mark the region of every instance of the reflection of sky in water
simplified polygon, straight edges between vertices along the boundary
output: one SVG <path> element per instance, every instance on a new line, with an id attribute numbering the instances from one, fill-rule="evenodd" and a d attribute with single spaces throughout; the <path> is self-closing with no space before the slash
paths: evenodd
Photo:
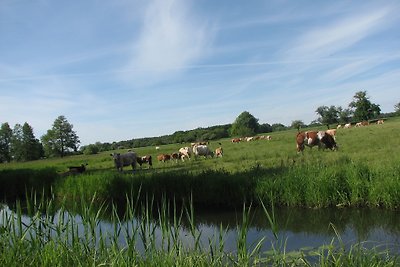
<path id="1" fill-rule="evenodd" d="M 363 210 L 321 211 L 303 210 L 297 211 L 286 209 L 276 213 L 278 225 L 278 240 L 276 240 L 265 217 L 261 214 L 253 216 L 247 232 L 247 245 L 250 250 L 264 237 L 263 245 L 261 251 L 266 251 L 274 248 L 289 251 L 298 250 L 306 248 L 316 249 L 322 246 L 331 244 L 332 240 L 337 244 L 339 239 L 335 232 L 339 235 L 341 242 L 347 247 L 361 242 L 365 248 L 373 248 L 378 246 L 382 249 L 388 248 L 395 253 L 399 254 L 400 242 L 400 228 L 398 223 L 400 216 L 397 212 L 378 210 Z M 221 235 L 225 252 L 236 252 L 238 232 L 237 220 L 241 221 L 241 214 L 230 212 L 210 212 L 196 216 L 196 230 L 200 237 L 199 241 L 203 250 L 208 251 L 210 243 L 215 248 L 219 248 Z M 122 246 L 127 245 L 126 235 L 132 236 L 135 228 L 137 231 L 135 244 L 138 251 L 145 251 L 140 235 L 141 230 L 136 218 L 122 223 L 116 227 L 107 221 L 100 221 L 95 231 L 97 237 L 101 236 L 110 242 L 116 229 L 121 231 L 117 239 Z M 169 241 L 164 238 L 156 219 L 146 225 L 147 234 L 154 232 L 154 239 L 156 247 L 167 246 Z M 194 238 L 187 224 L 182 223 L 179 228 L 179 239 L 184 247 L 188 249 L 194 246 Z M 78 228 L 78 234 L 83 238 L 85 231 L 80 215 L 71 215 L 64 213 L 64 220 L 73 220 Z M 4 223 L 4 216 L 8 216 L 12 213 L 8 206 L 3 206 L 0 215 L 0 224 Z M 24 215 L 21 220 L 28 225 L 31 219 Z M 57 212 L 54 216 L 54 223 L 58 222 L 61 214 Z M 334 221 L 335 231 L 331 225 L 329 221 Z"/>

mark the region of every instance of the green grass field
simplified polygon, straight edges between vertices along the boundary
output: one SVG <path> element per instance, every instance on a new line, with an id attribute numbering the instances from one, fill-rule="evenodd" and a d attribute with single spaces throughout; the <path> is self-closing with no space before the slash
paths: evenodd
<path id="1" fill-rule="evenodd" d="M 193 195 L 194 203 L 209 206 L 219 206 L 242 205 L 243 201 L 257 202 L 261 199 L 266 203 L 274 203 L 280 205 L 317 207 L 336 206 L 379 206 L 393 209 L 400 207 L 400 160 L 398 131 L 400 127 L 400 118 L 392 118 L 383 125 L 372 125 L 365 127 L 337 130 L 337 140 L 339 151 L 322 150 L 306 148 L 303 154 L 297 154 L 296 149 L 295 138 L 297 131 L 293 130 L 270 133 L 272 140 L 260 140 L 248 142 L 231 143 L 230 138 L 211 142 L 209 147 L 215 149 L 222 144 L 225 155 L 221 158 L 199 158 L 184 162 L 157 162 L 156 156 L 161 153 L 169 153 L 177 152 L 179 148 L 191 144 L 174 144 L 161 146 L 159 152 L 154 147 L 132 148 L 139 155 L 153 155 L 153 168 L 148 170 L 146 165 L 132 173 L 131 167 L 125 167 L 123 173 L 119 173 L 114 167 L 110 152 L 124 152 L 129 149 L 104 152 L 94 155 L 82 155 L 20 163 L 0 164 L 0 179 L 11 188 L 3 189 L 5 194 L 15 191 L 15 196 L 25 195 L 25 189 L 38 191 L 47 184 L 46 192 L 52 191 L 56 196 L 69 198 L 83 195 L 90 200 L 95 193 L 101 199 L 124 199 L 127 194 L 141 190 L 142 194 L 153 195 L 157 198 L 166 197 L 182 199 Z M 62 177 L 70 165 L 78 165 L 88 163 L 86 173 Z"/>
<path id="2" fill-rule="evenodd" d="M 109 152 L 88 156 L 84 155 L 22 163 L 0 164 L 0 194 L 5 198 L 27 198 L 23 208 L 19 201 L 15 202 L 12 213 L 0 220 L 0 266 L 226 266 L 398 266 L 398 256 L 381 250 L 367 250 L 360 244 L 348 248 L 331 245 L 308 251 L 287 252 L 284 247 L 265 252 L 260 250 L 261 244 L 270 240 L 262 240 L 250 247 L 246 243 L 248 212 L 244 207 L 242 221 L 238 227 L 237 252 L 224 252 L 224 234 L 211 237 L 209 246 L 187 248 L 177 235 L 183 226 L 182 215 L 169 214 L 176 209 L 168 209 L 169 200 L 190 199 L 190 206 L 183 215 L 191 223 L 194 217 L 192 205 L 243 207 L 243 203 L 262 204 L 315 207 L 338 206 L 379 206 L 393 210 L 400 206 L 400 158 L 398 151 L 400 143 L 397 132 L 400 127 L 400 118 L 388 120 L 384 125 L 371 125 L 367 127 L 338 130 L 337 139 L 340 151 L 320 151 L 306 148 L 304 154 L 297 154 L 295 147 L 295 131 L 272 133 L 272 141 L 263 140 L 233 144 L 228 139 L 210 143 L 210 147 L 216 148 L 221 141 L 225 154 L 223 158 L 199 159 L 186 162 L 154 162 L 154 168 L 138 170 L 133 173 L 127 167 L 123 174 L 116 171 Z M 153 147 L 133 149 L 140 155 L 149 154 L 156 158 L 157 153 L 172 153 L 187 144 L 174 144 L 161 147 L 159 152 Z M 109 234 L 96 231 L 96 227 L 104 214 L 116 232 Z M 87 172 L 77 175 L 64 176 L 68 166 L 88 163 Z M 156 247 L 154 215 L 162 232 L 163 249 Z M 121 214 L 118 206 L 101 206 L 110 200 L 120 200 L 124 209 Z M 140 224 L 132 228 L 122 222 L 138 216 Z M 199 240 L 201 233 L 191 224 L 190 232 L 194 240 Z M 147 204 L 149 199 L 159 201 L 160 205 L 155 213 L 152 206 Z M 268 211 L 268 207 L 263 206 L 266 216 L 275 230 L 274 221 Z M 141 240 L 145 248 L 144 252 L 138 252 L 136 240 Z M 73 220 L 76 213 L 81 214 L 82 220 L 79 224 Z M 31 221 L 23 222 L 22 214 L 29 214 Z M 127 241 L 126 246 L 119 243 L 121 234 Z M 55 220 L 57 209 L 63 219 Z M 84 233 L 80 236 L 78 228 Z M 47 198 L 40 198 L 43 193 Z"/>

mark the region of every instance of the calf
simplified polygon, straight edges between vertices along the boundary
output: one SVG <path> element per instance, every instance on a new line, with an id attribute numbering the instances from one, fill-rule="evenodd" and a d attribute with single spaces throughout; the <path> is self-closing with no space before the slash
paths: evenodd
<path id="1" fill-rule="evenodd" d="M 175 152 L 170 155 L 171 159 L 174 159 L 177 164 L 179 158 L 181 158 L 181 154 L 179 152 L 177 153 Z"/>
<path id="2" fill-rule="evenodd" d="M 147 156 L 137 157 L 137 162 L 141 168 L 143 166 L 141 165 L 147 163 L 149 166 L 150 169 L 152 166 L 152 156 L 150 155 L 145 155 Z"/>
<path id="3" fill-rule="evenodd" d="M 223 151 L 222 147 L 217 147 L 219 148 L 216 148 L 215 152 L 215 156 L 218 157 L 222 157 L 223 155 Z"/>
<path id="4" fill-rule="evenodd" d="M 81 173 L 85 172 L 86 168 L 85 166 L 89 165 L 86 163 L 87 164 L 82 164 L 79 166 L 69 166 L 68 169 L 69 167 L 69 172 L 72 173 Z"/>
<path id="5" fill-rule="evenodd" d="M 158 161 L 160 161 L 165 162 L 170 160 L 171 158 L 171 156 L 167 154 L 161 154 L 157 156 Z"/>

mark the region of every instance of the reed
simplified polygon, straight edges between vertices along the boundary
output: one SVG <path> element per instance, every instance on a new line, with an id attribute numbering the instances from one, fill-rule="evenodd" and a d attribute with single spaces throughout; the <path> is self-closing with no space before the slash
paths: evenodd
<path id="1" fill-rule="evenodd" d="M 137 206 L 131 198 L 127 198 L 127 209 L 121 218 L 115 207 L 111 207 L 112 213 L 108 229 L 99 228 L 100 217 L 106 206 L 94 207 L 95 200 L 88 202 L 82 201 L 81 211 L 79 219 L 63 205 L 54 213 L 54 200 L 46 200 L 42 198 L 32 198 L 25 207 L 30 215 L 29 219 L 24 217 L 22 203 L 17 201 L 15 211 L 1 210 L 0 250 L 0 266 L 169 266 L 396 266 L 399 262 L 399 258 L 378 247 L 367 250 L 360 243 L 346 250 L 339 236 L 330 245 L 309 251 L 303 250 L 292 252 L 285 252 L 285 242 L 278 239 L 278 230 L 275 224 L 274 213 L 263 204 L 264 213 L 276 235 L 274 240 L 261 239 L 249 246 L 246 242 L 249 223 L 252 219 L 250 206 L 243 206 L 242 218 L 237 227 L 237 251 L 225 252 L 224 237 L 225 230 L 221 228 L 207 243 L 200 242 L 202 233 L 196 229 L 194 207 L 190 204 L 180 210 L 174 203 L 166 201 L 154 212 L 151 198 L 148 198 L 148 205 Z M 276 246 L 270 251 L 260 250 L 264 242 L 275 242 Z M 181 236 L 186 228 L 189 237 Z M 189 222 L 187 227 L 184 221 Z M 154 214 L 158 214 L 155 219 Z"/>

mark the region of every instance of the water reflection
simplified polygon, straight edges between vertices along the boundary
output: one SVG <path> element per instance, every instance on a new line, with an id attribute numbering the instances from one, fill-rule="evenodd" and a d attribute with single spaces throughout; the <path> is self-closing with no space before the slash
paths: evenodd
<path id="1" fill-rule="evenodd" d="M 378 209 L 355 208 L 337 209 L 320 209 L 316 210 L 310 209 L 279 207 L 274 209 L 274 214 L 278 228 L 278 240 L 276 240 L 263 210 L 255 209 L 250 214 L 249 223 L 246 240 L 249 248 L 255 245 L 262 238 L 266 239 L 261 250 L 270 250 L 273 245 L 275 249 L 283 248 L 289 251 L 307 248 L 317 248 L 324 245 L 330 244 L 333 239 L 339 236 L 345 246 L 362 242 L 366 248 L 380 246 L 398 254 L 400 246 L 400 212 Z M 195 214 L 195 228 L 201 233 L 200 242 L 203 247 L 208 247 L 210 242 L 216 246 L 220 243 L 219 236 L 223 237 L 225 251 L 234 252 L 237 246 L 238 230 L 241 226 L 243 214 L 241 210 L 234 211 L 216 210 L 197 210 Z M 108 220 L 106 215 L 97 225 L 96 234 L 112 237 L 116 227 L 121 230 L 121 234 L 117 237 L 121 245 L 128 244 L 127 235 L 140 224 L 139 217 L 123 221 L 117 226 Z M 183 215 L 182 223 L 179 227 L 179 237 L 186 246 L 190 247 L 194 245 L 194 240 L 190 230 L 190 224 Z M 158 213 L 154 213 L 148 228 L 153 232 L 158 246 L 163 246 L 163 237 L 158 218 Z M 1 205 L 0 224 L 3 220 L 2 216 L 9 216 L 15 208 L 5 205 Z M 61 216 L 72 218 L 78 226 L 82 221 L 82 215 L 76 212 L 72 214 L 65 213 Z M 140 250 L 144 249 L 143 241 L 137 240 L 136 247 Z M 60 215 L 56 209 L 54 215 L 54 221 L 60 220 Z M 24 215 L 22 220 L 29 225 L 30 216 Z M 78 230 L 82 235 L 85 231 L 82 227 Z"/>

